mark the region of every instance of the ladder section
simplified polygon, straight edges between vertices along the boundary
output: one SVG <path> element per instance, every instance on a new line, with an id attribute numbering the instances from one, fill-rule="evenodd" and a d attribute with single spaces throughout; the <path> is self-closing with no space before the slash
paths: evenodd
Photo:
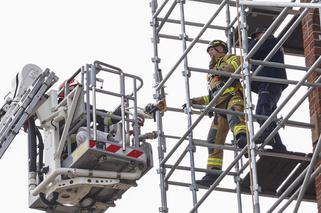
<path id="1" fill-rule="evenodd" d="M 37 70 L 41 69 L 33 65 L 28 65 L 24 68 L 23 72 L 27 72 L 29 73 L 28 77 L 31 76 L 30 78 L 22 79 L 19 81 L 20 85 L 15 86 L 20 89 L 18 94 L 12 99 L 9 96 L 1 110 L 1 115 L 2 113 L 0 124 L 0 159 L 10 145 L 15 136 L 19 133 L 19 131 L 33 113 L 36 108 L 36 106 L 39 102 L 44 96 L 46 92 L 58 79 L 56 75 L 48 69 L 38 75 L 32 73 L 33 70 Z M 25 86 L 23 81 L 29 81 L 29 82 Z"/>

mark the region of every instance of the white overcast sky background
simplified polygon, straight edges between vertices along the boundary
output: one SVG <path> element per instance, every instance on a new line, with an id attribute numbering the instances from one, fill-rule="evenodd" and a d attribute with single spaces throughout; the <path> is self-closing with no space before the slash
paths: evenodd
<path id="1" fill-rule="evenodd" d="M 22 68 L 25 64 L 34 63 L 43 69 L 49 68 L 57 74 L 61 82 L 70 76 L 81 66 L 99 60 L 120 67 L 126 72 L 140 76 L 144 79 L 144 86 L 138 98 L 139 106 L 144 106 L 148 103 L 153 101 L 154 86 L 152 57 L 153 53 L 151 39 L 153 30 L 150 26 L 151 12 L 148 1 L 74 0 L 65 1 L 61 0 L 52 1 L 46 0 L 11 0 L 9 1 L 0 1 L 0 56 L 1 60 L 0 97 L 4 97 L 11 89 L 11 80 Z M 41 211 L 28 209 L 27 135 L 21 132 L 15 139 L 10 147 L 0 161 L 0 212 L 24 212 L 33 213 Z M 154 156 L 154 168 L 139 181 L 137 187 L 129 189 L 123 196 L 121 200 L 116 200 L 116 208 L 110 208 L 107 212 L 113 213 L 134 212 L 157 212 L 160 205 L 159 177 L 156 171 L 158 166 L 157 141 L 152 141 Z M 310 131 L 287 127 L 279 131 L 289 151 L 311 152 L 311 137 Z M 200 208 L 200 212 L 237 212 L 236 194 L 213 192 Z M 180 65 L 166 85 L 167 99 L 168 106 L 181 107 L 185 100 L 184 83 Z M 168 204 L 170 212 L 188 212 L 192 205 L 192 196 L 189 189 L 175 186 L 170 186 L 168 193 Z M 160 68 L 162 68 L 164 77 L 173 66 L 182 52 L 182 44 L 178 41 L 169 41 L 161 39 L 159 51 L 161 60 Z M 187 1 L 188 5 L 185 13 L 187 21 L 198 21 L 205 24 L 217 6 Z M 164 116 L 164 127 L 168 134 L 175 135 L 182 135 L 187 124 L 184 115 L 176 115 L 170 112 Z M 195 67 L 207 68 L 208 58 L 205 50 L 206 46 L 201 44 L 197 44 L 188 59 L 190 66 Z M 194 97 L 206 94 L 205 74 L 193 73 L 191 81 L 191 96 Z M 193 134 L 196 138 L 205 140 L 211 120 L 205 117 Z M 206 148 L 197 148 L 195 155 L 196 167 L 203 168 L 206 162 L 207 152 Z M 307 101 L 300 110 L 290 119 L 309 122 Z M 218 38 L 224 40 L 224 32 L 213 31 L 205 32 L 204 39 L 209 40 Z M 186 172 L 177 172 L 173 177 L 174 181 L 190 182 L 190 174 Z M 300 212 L 317 212 L 316 204 L 302 202 Z M 164 28 L 164 33 L 169 33 L 176 36 L 181 33 L 179 25 L 170 25 Z M 243 212 L 251 212 L 251 197 L 243 196 Z M 304 59 L 296 57 L 286 57 L 287 63 L 304 65 Z M 260 202 L 263 212 L 275 199 L 260 198 Z M 297 71 L 288 70 L 289 79 L 300 79 L 304 73 Z M 147 120 L 143 132 L 156 130 L 153 122 Z M 224 164 L 226 168 L 232 160 L 234 154 L 225 152 Z M 230 177 L 220 185 L 234 189 L 233 179 Z M 190 37 L 195 37 L 200 29 L 187 27 L 187 32 Z M 220 16 L 213 24 L 225 25 L 224 16 Z M 295 101 L 287 106 L 280 114 L 284 116 Z M 112 103 L 101 101 L 108 111 Z M 282 96 L 282 100 L 293 87 L 290 86 Z M 168 140 L 168 151 L 175 141 Z M 206 190 L 199 190 L 198 199 L 204 194 Z M 187 166 L 189 161 L 188 156 L 182 164 Z M 203 174 L 198 173 L 196 177 L 201 178 Z M 301 95 L 306 89 L 299 90 Z M 174 16 L 179 12 L 177 7 Z M 227 141 L 231 140 L 230 132 Z M 52 88 L 57 89 L 59 83 Z M 298 100 L 298 96 L 293 99 Z M 254 94 L 254 103 L 256 98 Z"/>

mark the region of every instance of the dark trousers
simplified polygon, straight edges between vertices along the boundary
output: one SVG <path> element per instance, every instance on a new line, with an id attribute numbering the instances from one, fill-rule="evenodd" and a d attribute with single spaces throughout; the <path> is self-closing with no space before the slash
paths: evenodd
<path id="1" fill-rule="evenodd" d="M 267 83 L 263 83 L 259 85 L 258 90 L 258 101 L 256 109 L 256 113 L 257 115 L 261 115 L 270 116 L 274 111 L 277 107 L 277 102 L 279 101 L 282 91 L 282 87 L 278 85 Z M 273 138 L 274 142 L 269 142 L 270 145 L 275 149 L 283 150 L 286 149 L 282 142 L 282 141 L 280 136 L 278 132 Z M 261 135 L 259 140 L 263 140 L 274 130 L 277 125 L 275 121 L 273 121 L 265 130 Z M 266 120 L 262 120 L 258 119 L 258 123 L 259 123 L 261 127 L 265 121 Z"/>

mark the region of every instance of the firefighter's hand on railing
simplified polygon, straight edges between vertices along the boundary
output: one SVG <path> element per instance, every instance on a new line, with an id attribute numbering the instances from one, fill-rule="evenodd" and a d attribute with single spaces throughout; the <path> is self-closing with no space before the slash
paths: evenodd
<path id="1" fill-rule="evenodd" d="M 154 121 L 156 121 L 156 113 L 157 111 L 164 112 L 168 109 L 167 108 L 166 101 L 165 100 L 162 100 L 158 101 L 158 102 L 154 104 L 150 103 L 146 105 L 145 109 L 145 113 L 152 115 L 153 115 Z"/>
<path id="2" fill-rule="evenodd" d="M 158 110 L 156 106 L 154 104 L 150 103 L 145 106 L 145 111 L 144 112 L 148 114 L 152 114 Z"/>
<path id="3" fill-rule="evenodd" d="M 139 135 L 139 141 L 143 141 L 147 139 L 156 139 L 158 136 L 157 131 L 151 131 L 153 132 L 149 132 L 142 135 Z"/>
<path id="4" fill-rule="evenodd" d="M 147 114 L 152 115 L 153 118 L 155 122 L 156 120 L 156 111 L 158 110 L 157 106 L 153 105 L 155 104 L 150 103 L 146 105 L 145 108 L 144 112 Z"/>
<path id="5" fill-rule="evenodd" d="M 164 112 L 167 111 L 167 107 L 166 100 L 164 99 L 159 101 L 156 103 L 156 105 L 157 107 L 160 112 Z"/>

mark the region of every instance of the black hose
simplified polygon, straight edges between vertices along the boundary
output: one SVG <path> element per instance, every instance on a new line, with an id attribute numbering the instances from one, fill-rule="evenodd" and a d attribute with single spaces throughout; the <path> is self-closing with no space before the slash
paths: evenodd
<path id="1" fill-rule="evenodd" d="M 34 139 L 36 139 L 36 135 L 37 136 L 38 142 L 39 155 L 38 156 L 39 161 L 38 176 L 39 182 L 40 184 L 43 180 L 43 155 L 44 145 L 42 136 L 39 130 L 35 125 L 34 127 Z M 59 202 L 57 202 L 59 195 L 59 193 L 55 192 L 52 193 L 52 197 L 50 200 L 46 199 L 46 197 L 44 193 L 39 193 L 39 196 L 42 202 L 49 207 L 52 208 L 58 205 L 60 205 Z M 29 129 L 28 134 L 30 130 L 30 125 L 29 127 Z M 37 144 L 37 143 L 35 143 L 35 148 Z M 38 153 L 35 153 L 35 157 L 36 155 Z M 34 124 L 34 119 L 33 122 Z M 35 141 L 37 140 L 33 140 Z M 35 159 L 36 161 L 36 158 Z"/>
<path id="2" fill-rule="evenodd" d="M 52 192 L 53 196 L 50 200 L 46 199 L 45 194 L 43 193 L 39 193 L 39 196 L 42 202 L 49 207 L 53 207 L 57 205 L 61 205 L 59 204 L 61 203 L 57 202 L 59 194 L 58 192 L 53 192 L 53 194 Z"/>
<path id="3" fill-rule="evenodd" d="M 43 180 L 43 155 L 44 145 L 43 141 L 42 136 L 38 128 L 36 126 L 36 134 L 38 141 L 38 150 L 39 148 L 38 157 L 38 176 L 39 182 L 40 184 Z"/>
<path id="4" fill-rule="evenodd" d="M 36 134 L 36 129 L 35 122 L 33 118 L 29 118 L 28 123 L 28 148 L 29 166 L 29 172 L 36 172 L 37 170 L 36 162 L 37 154 L 37 147 Z"/>

